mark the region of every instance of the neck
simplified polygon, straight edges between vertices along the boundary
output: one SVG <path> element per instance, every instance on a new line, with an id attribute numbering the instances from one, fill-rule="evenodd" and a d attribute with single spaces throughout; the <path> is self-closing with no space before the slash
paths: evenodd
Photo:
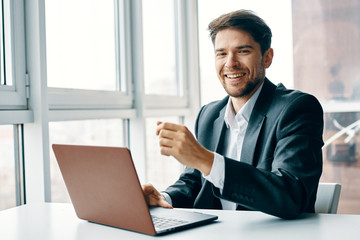
<path id="1" fill-rule="evenodd" d="M 246 103 L 250 98 L 251 97 L 243 97 L 239 98 L 241 97 L 235 98 L 237 97 L 231 97 L 231 101 L 233 108 L 235 112 L 236 115 L 240 110 Z"/>
<path id="2" fill-rule="evenodd" d="M 240 110 L 253 95 L 258 89 L 264 81 L 264 80 L 260 82 L 249 95 L 244 96 L 240 97 L 234 97 L 230 96 L 233 108 L 235 108 L 234 109 L 236 115 Z"/>

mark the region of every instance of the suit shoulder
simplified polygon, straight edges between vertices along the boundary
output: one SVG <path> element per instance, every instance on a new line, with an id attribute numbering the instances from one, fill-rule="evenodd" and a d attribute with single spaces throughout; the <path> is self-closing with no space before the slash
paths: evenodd
<path id="1" fill-rule="evenodd" d="M 273 100 L 275 104 L 279 104 L 284 106 L 295 105 L 302 105 L 306 107 L 312 108 L 313 107 L 322 109 L 320 103 L 316 97 L 308 93 L 303 92 L 299 90 L 289 89 L 285 88 L 282 84 L 279 84 L 276 89 L 275 93 L 274 94 L 274 100 Z"/>

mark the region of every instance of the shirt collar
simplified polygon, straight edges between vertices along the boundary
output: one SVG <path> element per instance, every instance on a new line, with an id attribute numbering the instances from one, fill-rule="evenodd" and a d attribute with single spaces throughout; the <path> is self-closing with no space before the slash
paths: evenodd
<path id="1" fill-rule="evenodd" d="M 224 118 L 227 127 L 236 128 L 238 128 L 239 124 L 239 122 L 243 119 L 247 122 L 249 122 L 250 116 L 263 86 L 264 82 L 263 82 L 253 95 L 251 97 L 239 111 L 235 116 L 235 111 L 232 104 L 230 96 L 226 107 Z"/>

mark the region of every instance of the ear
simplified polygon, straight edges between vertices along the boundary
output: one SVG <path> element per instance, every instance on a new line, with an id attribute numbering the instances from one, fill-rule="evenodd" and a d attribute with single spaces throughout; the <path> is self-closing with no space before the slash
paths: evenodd
<path id="1" fill-rule="evenodd" d="M 263 64 L 264 68 L 269 68 L 272 62 L 273 57 L 274 53 L 273 49 L 271 48 L 270 48 L 264 53 L 263 58 Z"/>

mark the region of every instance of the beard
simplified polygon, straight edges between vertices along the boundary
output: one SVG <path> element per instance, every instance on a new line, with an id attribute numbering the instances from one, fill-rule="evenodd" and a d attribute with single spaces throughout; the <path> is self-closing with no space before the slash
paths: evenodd
<path id="1" fill-rule="evenodd" d="M 243 89 L 237 89 L 237 91 L 233 91 L 225 84 L 227 83 L 223 83 L 223 86 L 228 95 L 235 98 L 241 98 L 246 97 L 252 94 L 257 87 L 259 86 L 262 81 L 263 80 L 259 77 L 257 77 L 253 80 L 255 81 L 248 81 L 246 84 Z"/>

